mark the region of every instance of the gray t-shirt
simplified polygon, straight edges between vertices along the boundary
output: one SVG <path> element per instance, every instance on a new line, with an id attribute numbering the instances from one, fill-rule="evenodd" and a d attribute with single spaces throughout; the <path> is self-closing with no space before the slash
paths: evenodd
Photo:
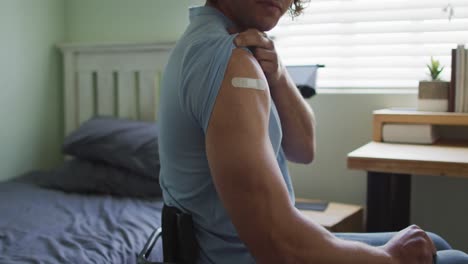
<path id="1" fill-rule="evenodd" d="M 193 215 L 196 236 L 201 249 L 199 263 L 255 263 L 245 245 L 240 239 L 218 195 L 213 182 L 208 164 L 205 146 L 205 136 L 209 121 L 234 46 L 233 41 L 236 35 L 230 35 L 226 29 L 234 24 L 219 11 L 210 7 L 190 8 L 190 24 L 174 49 L 164 73 L 160 100 L 159 125 L 159 146 L 161 166 L 160 179 L 165 203 Z M 280 120 L 274 103 L 272 102 L 269 123 L 269 135 L 279 166 L 293 202 L 294 196 L 285 158 L 281 145 L 282 133 Z"/>

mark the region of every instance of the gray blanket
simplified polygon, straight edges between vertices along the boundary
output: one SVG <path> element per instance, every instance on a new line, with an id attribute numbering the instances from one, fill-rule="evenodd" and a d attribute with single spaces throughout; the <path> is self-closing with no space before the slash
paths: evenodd
<path id="1" fill-rule="evenodd" d="M 149 235 L 160 223 L 160 214 L 163 203 L 159 200 L 145 200 L 130 198 L 118 198 L 110 196 L 71 194 L 53 190 L 40 188 L 32 184 L 17 182 L 0 183 L 0 263 L 114 263 L 136 263 L 135 254 L 142 249 Z M 156 246 L 151 258 L 159 261 L 161 254 L 160 246 Z"/>

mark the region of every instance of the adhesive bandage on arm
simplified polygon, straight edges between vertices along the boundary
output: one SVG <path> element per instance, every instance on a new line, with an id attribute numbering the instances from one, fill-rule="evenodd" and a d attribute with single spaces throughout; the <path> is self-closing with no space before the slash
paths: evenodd
<path id="1" fill-rule="evenodd" d="M 232 84 L 234 87 L 241 88 L 247 88 L 259 90 L 266 90 L 268 86 L 268 85 L 266 81 L 262 79 L 244 78 L 238 77 L 236 77 L 232 79 Z"/>

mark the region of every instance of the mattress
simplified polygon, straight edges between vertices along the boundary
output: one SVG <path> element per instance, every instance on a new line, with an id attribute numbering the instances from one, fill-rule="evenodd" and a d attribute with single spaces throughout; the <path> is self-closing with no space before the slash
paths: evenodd
<path id="1" fill-rule="evenodd" d="M 115 263 L 136 263 L 135 255 L 141 250 L 152 231 L 160 225 L 160 215 L 163 203 L 160 199 L 119 198 L 107 195 L 96 195 L 74 194 L 39 187 L 32 183 L 12 181 L 0 183 L 0 263 Z M 160 260 L 162 255 L 160 244 L 153 249 L 151 260 Z"/>

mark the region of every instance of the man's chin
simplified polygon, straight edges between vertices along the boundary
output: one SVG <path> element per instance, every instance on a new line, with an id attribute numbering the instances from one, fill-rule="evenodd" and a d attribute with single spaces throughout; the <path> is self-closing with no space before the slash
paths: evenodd
<path id="1" fill-rule="evenodd" d="M 268 31 L 272 29 L 277 25 L 278 21 L 273 22 L 269 22 L 265 21 L 265 22 L 258 23 L 255 28 L 260 31 L 264 32 Z"/>

